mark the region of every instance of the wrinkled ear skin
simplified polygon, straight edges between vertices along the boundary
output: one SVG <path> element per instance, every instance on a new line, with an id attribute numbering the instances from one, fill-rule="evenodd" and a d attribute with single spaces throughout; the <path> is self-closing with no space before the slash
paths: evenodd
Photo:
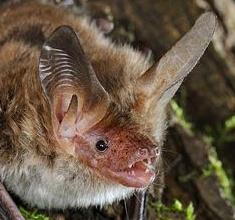
<path id="1" fill-rule="evenodd" d="M 163 104 L 167 104 L 176 92 L 180 86 L 184 79 L 190 72 L 194 67 L 208 46 L 212 38 L 217 24 L 217 20 L 214 14 L 210 12 L 207 12 L 200 16 L 197 20 L 195 24 L 188 33 L 185 34 L 159 61 L 155 63 L 144 73 L 140 77 L 137 82 L 138 84 L 140 94 L 145 97 L 146 103 L 145 101 L 146 106 L 151 106 L 151 103 L 158 102 Z"/>
<path id="2" fill-rule="evenodd" d="M 39 63 L 39 75 L 41 84 L 44 92 L 51 106 L 53 116 L 57 122 L 53 123 L 66 124 L 62 128 L 73 126 L 73 131 L 76 130 L 83 132 L 89 129 L 101 120 L 105 114 L 109 104 L 109 96 L 98 80 L 91 64 L 85 54 L 78 37 L 71 27 L 67 26 L 61 26 L 54 31 L 51 36 L 47 39 L 42 48 Z M 77 105 L 70 108 L 70 103 L 75 95 L 77 100 Z M 72 136 L 72 134 L 62 129 L 61 132 L 65 131 L 66 135 Z"/>
<path id="3" fill-rule="evenodd" d="M 39 73 L 43 88 L 47 96 L 52 100 L 54 89 L 59 86 L 69 87 L 73 87 L 74 91 L 79 90 L 88 96 L 89 92 L 84 90 L 90 90 L 84 85 L 91 86 L 91 80 L 94 76 L 94 72 L 88 60 L 74 31 L 68 26 L 63 26 L 56 29 L 44 44 L 42 50 L 40 58 L 40 66 L 39 64 L 40 71 Z"/>

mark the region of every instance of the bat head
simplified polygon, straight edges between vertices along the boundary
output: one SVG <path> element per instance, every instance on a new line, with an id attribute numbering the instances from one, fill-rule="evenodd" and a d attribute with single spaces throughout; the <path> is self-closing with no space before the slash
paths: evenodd
<path id="1" fill-rule="evenodd" d="M 123 111 L 118 107 L 119 101 L 109 94 L 97 77 L 95 72 L 81 45 L 79 38 L 69 26 L 62 26 L 55 30 L 43 45 L 39 65 L 39 75 L 41 84 L 51 110 L 51 116 L 55 136 L 61 148 L 67 153 L 72 155 L 88 167 L 100 177 L 123 185 L 128 187 L 139 188 L 147 187 L 155 178 L 154 165 L 160 158 L 160 144 L 154 137 L 151 127 L 149 121 L 161 116 L 160 112 L 164 111 L 165 107 L 180 86 L 183 80 L 197 63 L 207 47 L 212 37 L 216 23 L 215 15 L 206 12 L 196 22 L 192 29 L 156 63 L 143 73 L 138 73 L 132 83 L 134 89 L 132 94 L 135 100 L 135 104 L 127 110 Z"/>

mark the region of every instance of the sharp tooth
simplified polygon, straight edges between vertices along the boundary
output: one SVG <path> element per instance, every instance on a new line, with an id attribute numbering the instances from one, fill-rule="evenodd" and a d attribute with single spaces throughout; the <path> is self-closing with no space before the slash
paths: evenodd
<path id="1" fill-rule="evenodd" d="M 147 168 L 145 171 L 145 173 L 149 173 L 149 169 Z"/>
<path id="2" fill-rule="evenodd" d="M 132 168 L 132 164 L 131 164 L 127 166 L 129 167 L 127 168 Z"/>
<path id="3" fill-rule="evenodd" d="M 135 172 L 133 171 L 132 170 L 131 175 L 135 175 Z"/>

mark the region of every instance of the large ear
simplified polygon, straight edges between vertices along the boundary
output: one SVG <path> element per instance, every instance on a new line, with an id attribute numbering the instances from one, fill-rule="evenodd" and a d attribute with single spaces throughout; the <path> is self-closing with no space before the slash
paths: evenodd
<path id="1" fill-rule="evenodd" d="M 79 40 L 75 32 L 69 26 L 61 26 L 54 31 L 44 44 L 42 48 L 39 64 L 39 74 L 42 86 L 51 106 L 53 121 L 53 125 L 56 126 L 56 130 L 58 134 L 64 137 L 73 137 L 76 132 L 84 132 L 99 122 L 105 114 L 109 104 L 109 98 L 107 93 L 98 80 L 93 69 L 82 48 Z"/>
<path id="2" fill-rule="evenodd" d="M 213 13 L 207 12 L 200 16 L 190 31 L 183 37 L 156 63 L 145 72 L 140 77 L 137 82 L 140 89 L 140 94 L 142 94 L 145 98 L 147 106 L 149 106 L 154 102 L 160 102 L 164 104 L 168 103 L 175 93 L 183 81 L 183 80 L 190 72 L 197 63 L 200 58 L 203 54 L 208 45 L 212 38 L 216 25 L 216 18 Z"/>

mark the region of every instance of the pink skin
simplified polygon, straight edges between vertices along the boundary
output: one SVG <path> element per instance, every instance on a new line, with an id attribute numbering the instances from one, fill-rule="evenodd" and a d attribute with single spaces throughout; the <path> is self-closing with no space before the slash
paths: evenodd
<path id="1" fill-rule="evenodd" d="M 128 187 L 141 188 L 147 187 L 155 179 L 155 174 L 152 168 L 157 157 L 157 149 L 155 144 L 150 138 L 138 131 L 138 129 L 130 126 L 119 127 L 118 122 L 114 124 L 112 123 L 115 121 L 107 123 L 114 125 L 110 127 L 105 129 L 101 125 L 106 124 L 104 121 L 91 128 L 88 131 L 84 132 L 77 131 L 77 111 L 73 111 L 73 107 L 65 113 L 64 109 L 68 109 L 69 101 L 67 100 L 71 100 L 71 94 L 68 99 L 64 94 L 57 101 L 54 112 L 55 117 L 53 121 L 55 126 L 53 127 L 57 127 L 56 133 L 59 142 L 67 152 L 73 155 L 85 164 L 94 170 L 101 178 L 105 178 L 114 182 L 119 183 Z M 107 150 L 101 152 L 95 147 L 98 140 L 105 140 L 108 146 Z"/>
<path id="2" fill-rule="evenodd" d="M 128 187 L 140 188 L 144 188 L 153 182 L 155 175 L 154 171 L 150 168 L 148 169 L 149 166 L 153 167 L 154 162 L 157 158 L 158 154 L 157 148 L 151 140 L 145 136 L 129 129 L 121 128 L 114 128 L 107 132 L 99 132 L 99 135 L 92 133 L 88 133 L 82 137 L 77 136 L 74 138 L 75 152 L 79 159 L 94 170 L 100 176 Z M 99 152 L 96 148 L 96 142 L 102 139 L 106 139 L 109 146 L 105 152 Z"/>

